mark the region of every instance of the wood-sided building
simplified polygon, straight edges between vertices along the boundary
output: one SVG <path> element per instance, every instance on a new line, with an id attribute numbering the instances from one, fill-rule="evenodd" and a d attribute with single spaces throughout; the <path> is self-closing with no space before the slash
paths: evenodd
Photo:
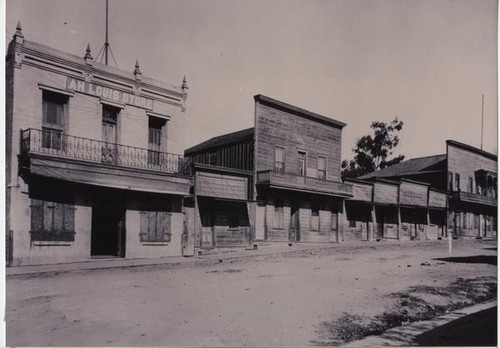
<path id="1" fill-rule="evenodd" d="M 195 245 L 199 247 L 246 245 L 253 241 L 312 242 L 336 242 L 340 240 L 345 198 L 352 195 L 352 185 L 341 183 L 340 176 L 341 131 L 345 124 L 332 119 L 262 95 L 256 95 L 255 100 L 255 114 L 254 127 L 214 138 L 186 150 L 184 155 L 194 163 L 195 173 L 194 199 L 192 204 L 196 206 L 195 233 Z"/>
<path id="2" fill-rule="evenodd" d="M 497 222 L 497 156 L 466 144 L 447 139 L 446 144 L 446 154 L 412 159 L 400 163 L 362 176 L 358 179 L 372 182 L 374 186 L 374 202 L 378 201 L 376 187 L 382 183 L 387 184 L 392 181 L 394 187 L 391 200 L 394 207 L 399 227 L 399 237 L 409 235 L 410 238 L 440 238 L 450 233 L 455 237 L 484 238 L 496 238 Z M 383 233 L 384 237 L 389 234 Z"/>
<path id="3" fill-rule="evenodd" d="M 25 39 L 20 24 L 8 48 L 6 62 L 6 240 L 8 265 L 23 265 L 87 261 L 93 258 L 112 257 L 142 258 L 181 255 L 185 220 L 182 205 L 182 197 L 189 194 L 191 178 L 182 156 L 184 136 L 181 131 L 184 127 L 187 84 L 171 85 L 142 75 L 138 63 L 127 72 L 94 61 L 89 47 L 78 56 L 57 50 Z"/>
<path id="4" fill-rule="evenodd" d="M 446 223 L 446 192 L 438 191 L 431 188 L 429 184 L 406 179 L 401 179 L 397 181 L 378 178 L 374 180 L 346 179 L 344 181 L 353 184 L 353 197 L 346 201 L 347 222 L 343 237 L 344 241 L 373 240 L 394 240 L 437 239 L 443 236 Z"/>

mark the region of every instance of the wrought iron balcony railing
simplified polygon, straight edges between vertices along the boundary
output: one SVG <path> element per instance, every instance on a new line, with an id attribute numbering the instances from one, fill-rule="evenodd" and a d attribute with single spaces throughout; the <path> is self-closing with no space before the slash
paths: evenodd
<path id="1" fill-rule="evenodd" d="M 282 173 L 271 170 L 266 171 L 261 171 L 257 173 L 257 184 L 265 184 L 274 185 L 291 188 L 312 191 L 348 196 L 352 196 L 353 191 L 352 189 L 352 185 L 313 177 L 301 176 L 290 173 Z"/>
<path id="2" fill-rule="evenodd" d="M 27 155 L 31 153 L 42 154 L 90 162 L 101 163 L 117 166 L 149 170 L 173 174 L 186 175 L 190 175 L 190 164 L 188 160 L 179 155 L 129 146 L 62 134 L 62 131 L 45 129 L 42 130 L 36 129 L 21 130 L 21 155 Z"/>

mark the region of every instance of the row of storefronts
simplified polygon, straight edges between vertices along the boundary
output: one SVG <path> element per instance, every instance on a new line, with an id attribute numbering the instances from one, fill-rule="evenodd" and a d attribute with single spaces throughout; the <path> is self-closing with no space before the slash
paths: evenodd
<path id="1" fill-rule="evenodd" d="M 222 247 L 252 248 L 260 242 L 296 243 L 301 242 L 332 243 L 355 241 L 438 239 L 446 237 L 496 238 L 497 156 L 452 140 L 446 143 L 446 154 L 410 160 L 357 179 L 341 181 L 340 172 L 342 133 L 344 123 L 262 95 L 255 96 L 254 127 L 213 138 L 185 150 L 184 135 L 188 86 L 185 79 L 178 85 L 167 84 L 142 75 L 139 62 L 129 71 L 120 70 L 94 61 L 89 46 L 79 57 L 26 40 L 19 24 L 6 54 L 6 257 L 9 266 L 88 261 L 98 258 L 152 258 L 177 255 L 192 256 L 200 249 Z"/>

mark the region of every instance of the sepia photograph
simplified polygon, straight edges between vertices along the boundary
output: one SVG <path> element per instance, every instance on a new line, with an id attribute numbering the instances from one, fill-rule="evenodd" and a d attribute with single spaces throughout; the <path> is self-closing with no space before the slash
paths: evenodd
<path id="1" fill-rule="evenodd" d="M 497 346 L 498 54 L 498 0 L 5 0 L 4 244 L 5 258 L 4 345 L 10 347 L 268 347 Z"/>

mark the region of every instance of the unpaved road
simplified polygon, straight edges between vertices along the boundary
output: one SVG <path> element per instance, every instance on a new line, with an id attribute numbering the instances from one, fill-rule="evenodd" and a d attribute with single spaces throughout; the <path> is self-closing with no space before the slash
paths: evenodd
<path id="1" fill-rule="evenodd" d="M 7 299 L 6 311 L 7 329 L 7 346 L 118 346 L 122 345 L 145 346 L 161 345 L 220 346 L 307 346 L 319 341 L 321 323 L 339 318 L 344 312 L 371 317 L 384 311 L 392 303 L 389 294 L 407 289 L 414 285 L 446 286 L 460 277 L 466 279 L 481 276 L 496 277 L 497 263 L 483 262 L 485 257 L 497 256 L 496 242 L 472 241 L 454 241 L 453 256 L 477 256 L 469 262 L 449 262 L 434 259 L 448 256 L 447 241 L 411 243 L 384 242 L 367 244 L 361 247 L 344 246 L 307 252 L 304 246 L 294 246 L 294 253 L 261 256 L 206 265 L 188 264 L 173 268 L 163 265 L 137 268 L 100 270 L 30 276 L 9 276 L 6 283 Z"/>

